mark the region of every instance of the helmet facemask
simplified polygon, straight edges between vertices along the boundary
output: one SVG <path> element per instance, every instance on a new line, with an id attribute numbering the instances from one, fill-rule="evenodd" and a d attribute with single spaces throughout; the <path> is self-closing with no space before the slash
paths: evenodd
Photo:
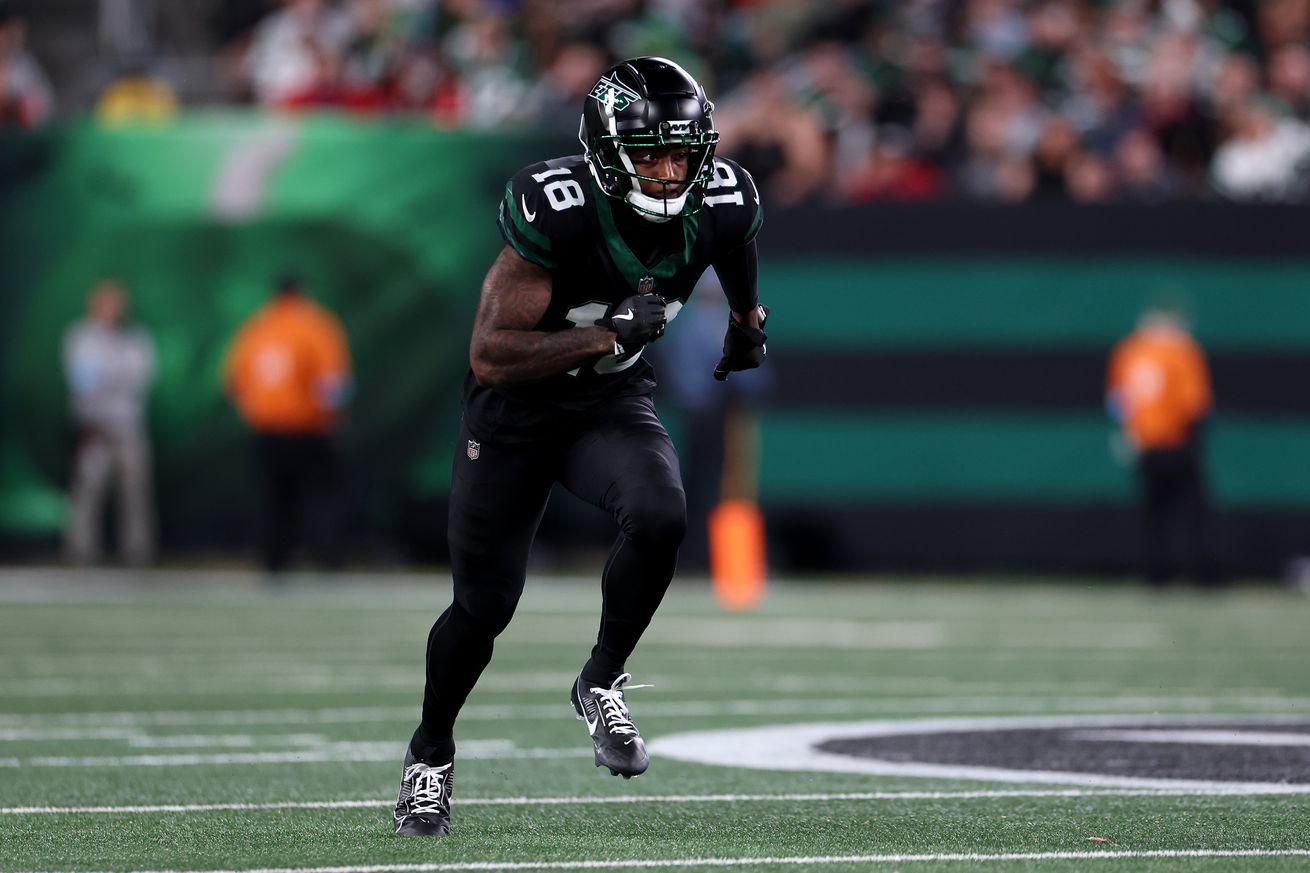
<path id="1" fill-rule="evenodd" d="M 602 171 L 620 178 L 616 195 L 644 217 L 656 222 L 664 222 L 676 217 L 694 215 L 702 206 L 702 188 L 708 183 L 712 170 L 712 159 L 718 139 L 717 131 L 698 132 L 685 134 L 634 134 L 603 137 L 596 157 Z M 688 153 L 686 177 L 670 180 L 640 174 L 632 156 L 656 149 L 685 149 Z M 657 194 L 648 194 L 642 187 L 643 182 L 660 186 Z"/>

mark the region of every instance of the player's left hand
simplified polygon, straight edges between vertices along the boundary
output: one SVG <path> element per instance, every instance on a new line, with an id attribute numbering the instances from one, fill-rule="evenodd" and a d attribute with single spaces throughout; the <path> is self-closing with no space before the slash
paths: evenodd
<path id="1" fill-rule="evenodd" d="M 767 335 L 763 329 L 770 311 L 767 306 L 759 305 L 760 315 L 759 328 L 753 328 L 730 318 L 723 346 L 723 355 L 714 371 L 714 379 L 725 382 L 729 373 L 757 368 L 762 364 L 767 354 L 766 345 Z"/>
<path id="2" fill-rule="evenodd" d="M 603 318 L 596 320 L 596 324 L 614 332 L 618 341 L 628 352 L 632 352 L 657 339 L 663 335 L 667 323 L 666 304 L 663 298 L 653 293 L 647 293 L 627 297 L 611 308 Z"/>

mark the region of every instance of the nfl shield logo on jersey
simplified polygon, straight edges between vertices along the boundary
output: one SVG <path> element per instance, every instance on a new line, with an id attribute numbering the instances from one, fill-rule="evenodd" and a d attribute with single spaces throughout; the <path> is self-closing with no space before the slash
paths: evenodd
<path id="1" fill-rule="evenodd" d="M 648 294 L 653 292 L 655 284 L 655 280 L 653 276 L 648 275 L 639 280 L 637 290 L 638 294 Z"/>
<path id="2" fill-rule="evenodd" d="M 480 457 L 480 443 L 473 440 L 468 440 L 467 445 L 466 453 L 469 459 L 476 460 Z"/>

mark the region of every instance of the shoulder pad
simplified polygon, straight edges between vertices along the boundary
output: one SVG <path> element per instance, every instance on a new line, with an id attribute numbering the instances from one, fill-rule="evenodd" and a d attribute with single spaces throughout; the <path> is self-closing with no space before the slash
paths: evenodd
<path id="1" fill-rule="evenodd" d="M 513 176 L 508 183 L 499 208 L 498 226 L 505 241 L 522 257 L 547 269 L 553 269 L 559 264 L 559 252 L 584 229 L 584 206 L 587 197 L 593 196 L 585 163 L 579 158 L 563 158 L 530 165 Z"/>
<path id="2" fill-rule="evenodd" d="M 737 163 L 728 159 L 715 157 L 713 176 L 705 188 L 704 206 L 713 216 L 716 227 L 720 228 L 725 242 L 731 246 L 746 244 L 754 240 L 762 224 L 763 215 L 758 190 L 751 175 Z"/>

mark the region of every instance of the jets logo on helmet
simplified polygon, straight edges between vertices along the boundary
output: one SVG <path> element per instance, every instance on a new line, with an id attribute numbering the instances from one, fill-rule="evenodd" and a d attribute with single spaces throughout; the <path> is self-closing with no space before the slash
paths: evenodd
<path id="1" fill-rule="evenodd" d="M 590 93 L 591 97 L 610 107 L 612 111 L 622 111 L 642 97 L 611 77 L 605 75 L 595 86 Z"/>
<path id="2" fill-rule="evenodd" d="M 678 64 L 659 57 L 640 57 L 625 61 L 605 72 L 586 98 L 578 136 L 585 148 L 584 157 L 600 190 L 610 197 L 624 202 L 643 217 L 660 223 L 696 213 L 703 205 L 703 191 L 713 172 L 713 156 L 719 137 L 712 123 L 713 106 L 701 85 Z M 639 174 L 632 154 L 675 148 L 685 152 L 686 176 L 677 180 Z M 660 197 L 643 190 L 642 183 L 664 192 Z"/>

